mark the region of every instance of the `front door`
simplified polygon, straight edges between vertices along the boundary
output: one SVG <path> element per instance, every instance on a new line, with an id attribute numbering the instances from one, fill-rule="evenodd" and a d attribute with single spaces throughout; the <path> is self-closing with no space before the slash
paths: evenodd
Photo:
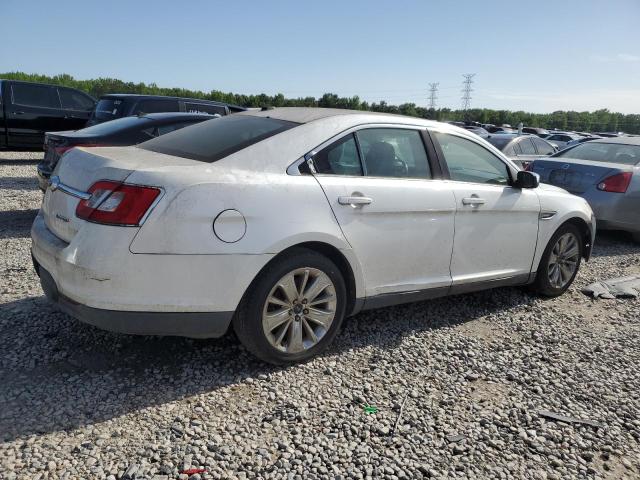
<path id="1" fill-rule="evenodd" d="M 432 135 L 441 152 L 449 173 L 449 187 L 455 195 L 456 211 L 454 245 L 451 266 L 452 281 L 454 286 L 479 282 L 509 280 L 513 283 L 525 283 L 529 276 L 536 248 L 540 207 L 538 196 L 534 190 L 515 188 L 510 185 L 512 173 L 505 162 L 479 143 L 455 134 L 433 131 Z"/>
<path id="2" fill-rule="evenodd" d="M 376 127 L 362 129 L 344 136 L 321 150 L 313 156 L 315 175 L 323 189 L 339 224 L 361 265 L 367 297 L 432 289 L 447 290 L 451 283 L 450 264 L 453 240 L 455 201 L 452 191 L 443 181 L 432 179 L 432 167 L 427 155 L 420 130 Z"/>

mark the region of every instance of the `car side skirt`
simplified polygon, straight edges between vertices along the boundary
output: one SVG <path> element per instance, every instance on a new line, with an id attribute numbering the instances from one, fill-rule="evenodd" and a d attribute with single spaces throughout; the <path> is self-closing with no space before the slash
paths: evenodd
<path id="1" fill-rule="evenodd" d="M 440 287 L 421 290 L 409 291 L 383 294 L 365 298 L 356 299 L 353 315 L 362 310 L 369 310 L 408 303 L 412 303 L 453 295 L 462 294 L 508 286 L 520 286 L 529 284 L 533 282 L 535 278 L 535 273 L 527 273 L 503 278 L 458 284 L 447 287 Z"/>

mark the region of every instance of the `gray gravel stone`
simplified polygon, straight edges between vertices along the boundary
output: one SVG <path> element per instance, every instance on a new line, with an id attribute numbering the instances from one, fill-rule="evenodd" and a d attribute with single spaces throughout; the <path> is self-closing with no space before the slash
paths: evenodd
<path id="1" fill-rule="evenodd" d="M 302 365 L 276 369 L 256 361 L 232 337 L 200 341 L 176 338 L 136 337 L 109 333 L 76 322 L 46 303 L 31 264 L 29 229 L 42 199 L 35 178 L 35 163 L 42 153 L 0 152 L 0 478 L 92 478 L 121 479 L 126 475 L 147 479 L 178 478 L 183 467 L 207 469 L 201 479 L 254 478 L 284 479 L 305 478 L 640 478 L 640 300 L 591 301 L 579 289 L 597 280 L 640 273 L 640 247 L 624 235 L 599 234 L 592 260 L 583 266 L 573 287 L 563 297 L 542 300 L 519 289 L 501 289 L 368 312 L 347 320 L 333 347 L 325 355 Z M 538 416 L 544 410 L 601 423 L 603 427 L 557 422 Z M 378 412 L 367 416 L 362 405 L 378 406 Z"/>

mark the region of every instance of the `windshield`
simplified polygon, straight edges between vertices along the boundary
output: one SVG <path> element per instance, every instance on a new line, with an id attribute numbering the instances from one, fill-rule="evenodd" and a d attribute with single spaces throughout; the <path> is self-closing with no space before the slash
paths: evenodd
<path id="1" fill-rule="evenodd" d="M 116 99 L 100 99 L 96 105 L 95 110 L 93 114 L 93 118 L 97 120 L 102 122 L 112 120 L 118 117 L 122 114 L 121 110 L 122 100 Z"/>
<path id="2" fill-rule="evenodd" d="M 78 134 L 97 135 L 110 135 L 119 131 L 130 128 L 130 127 L 141 126 L 151 120 L 144 117 L 124 117 L 91 126 L 77 131 Z"/>
<path id="3" fill-rule="evenodd" d="M 591 142 L 582 143 L 570 149 L 565 150 L 553 156 L 557 158 L 566 158 L 587 160 L 612 163 L 619 163 L 627 165 L 635 165 L 640 162 L 640 146 L 597 142 L 589 141 Z"/>
<path id="4" fill-rule="evenodd" d="M 298 125 L 297 123 L 274 119 L 267 117 L 258 117 L 246 115 L 235 115 L 206 121 L 140 144 L 139 148 L 161 153 L 210 163 L 221 159 L 231 154 Z"/>

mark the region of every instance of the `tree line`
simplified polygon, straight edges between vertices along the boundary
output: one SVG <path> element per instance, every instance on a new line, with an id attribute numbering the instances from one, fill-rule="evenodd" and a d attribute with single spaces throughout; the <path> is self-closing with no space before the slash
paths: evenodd
<path id="1" fill-rule="evenodd" d="M 18 72 L 0 73 L 0 78 L 63 85 L 83 90 L 96 98 L 107 93 L 127 93 L 161 95 L 197 98 L 219 101 L 247 107 L 274 107 L 295 106 L 340 108 L 400 114 L 441 121 L 473 121 L 498 125 L 507 124 L 514 126 L 521 122 L 526 126 L 590 132 L 595 131 L 623 131 L 629 133 L 640 134 L 640 114 L 624 114 L 603 109 L 591 112 L 585 111 L 555 111 L 551 113 L 534 113 L 522 111 L 497 110 L 482 108 L 476 108 L 465 111 L 446 108 L 429 109 L 410 102 L 392 106 L 384 101 L 370 103 L 362 100 L 358 96 L 342 97 L 332 93 L 327 93 L 318 98 L 310 96 L 295 98 L 286 98 L 281 92 L 275 95 L 259 94 L 242 94 L 212 90 L 208 92 L 190 90 L 181 88 L 162 88 L 153 83 L 148 84 L 129 82 L 111 78 L 103 78 L 79 80 L 67 74 L 51 76 Z"/>

